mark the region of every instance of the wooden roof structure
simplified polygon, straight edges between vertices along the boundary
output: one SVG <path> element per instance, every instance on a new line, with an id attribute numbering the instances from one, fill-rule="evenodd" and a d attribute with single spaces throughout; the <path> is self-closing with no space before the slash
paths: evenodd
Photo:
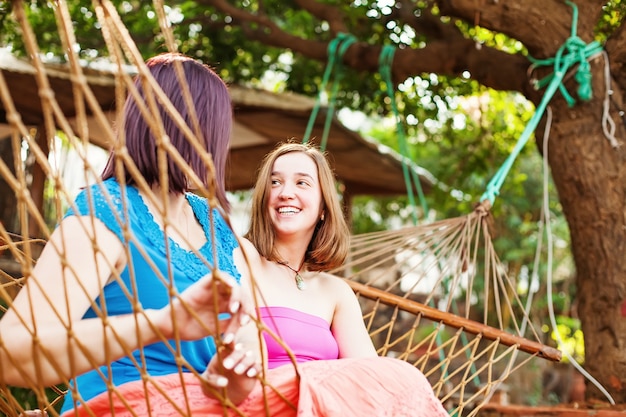
<path id="1" fill-rule="evenodd" d="M 234 105 L 234 125 L 227 179 L 227 189 L 232 191 L 252 188 L 261 159 L 280 142 L 292 139 L 301 141 L 311 113 L 315 106 L 314 99 L 290 93 L 276 93 L 233 85 L 230 89 Z M 344 185 L 348 195 L 402 195 L 407 193 L 401 157 L 389 149 L 364 138 L 333 118 L 326 149 L 337 177 Z M 0 53 L 0 70 L 16 107 L 26 125 L 39 126 L 43 121 L 40 90 L 36 78 L 35 68 L 27 61 L 18 59 L 8 53 Z M 76 114 L 75 105 L 69 68 L 60 64 L 45 64 L 51 90 L 63 113 L 69 118 Z M 89 85 L 101 108 L 108 111 L 112 122 L 115 108 L 115 75 L 110 71 L 85 68 L 84 72 Z M 427 192 L 435 182 L 433 176 L 408 160 L 407 165 L 420 177 L 422 191 Z M 326 113 L 322 108 L 311 132 L 311 142 L 317 142 L 322 137 Z M 99 134 L 95 124 L 89 128 L 90 142 L 108 150 L 109 145 Z M 4 137 L 7 129 L 4 103 L 0 102 L 0 138 Z"/>

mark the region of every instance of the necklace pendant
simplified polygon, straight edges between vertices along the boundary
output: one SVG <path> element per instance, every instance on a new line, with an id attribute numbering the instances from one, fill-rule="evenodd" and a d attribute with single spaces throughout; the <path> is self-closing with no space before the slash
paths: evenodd
<path id="1" fill-rule="evenodd" d="M 306 285 L 303 279 L 300 275 L 299 273 L 296 273 L 295 279 L 297 288 L 302 291 L 303 291 L 306 289 Z"/>

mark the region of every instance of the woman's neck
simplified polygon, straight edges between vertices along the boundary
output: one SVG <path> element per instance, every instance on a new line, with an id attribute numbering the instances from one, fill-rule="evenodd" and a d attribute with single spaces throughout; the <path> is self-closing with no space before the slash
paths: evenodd
<path id="1" fill-rule="evenodd" d="M 154 201 L 150 200 L 151 204 L 156 207 L 159 211 L 163 212 L 167 209 L 167 213 L 170 218 L 177 218 L 183 214 L 187 208 L 188 202 L 187 204 L 186 196 L 182 193 L 178 193 L 168 192 L 164 199 L 163 191 L 159 185 L 152 185 L 151 190 L 154 195 Z"/>
<path id="2" fill-rule="evenodd" d="M 291 243 L 279 242 L 275 243 L 275 249 L 278 255 L 281 259 L 278 260 L 282 263 L 285 263 L 291 267 L 297 270 L 302 266 L 304 261 L 308 244 L 304 245 L 301 243 L 296 241 Z"/>

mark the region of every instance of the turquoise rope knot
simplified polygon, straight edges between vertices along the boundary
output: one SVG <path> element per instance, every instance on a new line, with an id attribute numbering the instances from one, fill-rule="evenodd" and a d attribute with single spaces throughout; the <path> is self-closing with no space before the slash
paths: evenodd
<path id="1" fill-rule="evenodd" d="M 577 64 L 578 67 L 574 78 L 578 84 L 577 95 L 581 101 L 589 101 L 593 96 L 591 83 L 592 79 L 590 66 L 588 60 L 592 56 L 602 51 L 602 47 L 598 42 L 594 41 L 588 44 L 576 35 L 577 28 L 578 10 L 576 5 L 570 1 L 564 2 L 572 7 L 573 11 L 571 35 L 558 50 L 554 58 L 538 60 L 528 56 L 534 67 L 553 65 L 555 73 L 535 82 L 535 88 L 539 89 L 553 82 L 559 73 L 565 74 L 569 68 Z M 559 80 L 559 90 L 570 107 L 574 105 L 576 101 L 569 93 L 566 89 L 561 80 Z"/>

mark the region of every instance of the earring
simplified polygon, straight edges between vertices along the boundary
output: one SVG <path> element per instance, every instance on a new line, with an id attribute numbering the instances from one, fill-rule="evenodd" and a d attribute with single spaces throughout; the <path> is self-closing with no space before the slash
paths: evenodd
<path id="1" fill-rule="evenodd" d="M 322 213 L 320 217 L 320 221 L 324 221 L 325 217 L 324 213 Z"/>

